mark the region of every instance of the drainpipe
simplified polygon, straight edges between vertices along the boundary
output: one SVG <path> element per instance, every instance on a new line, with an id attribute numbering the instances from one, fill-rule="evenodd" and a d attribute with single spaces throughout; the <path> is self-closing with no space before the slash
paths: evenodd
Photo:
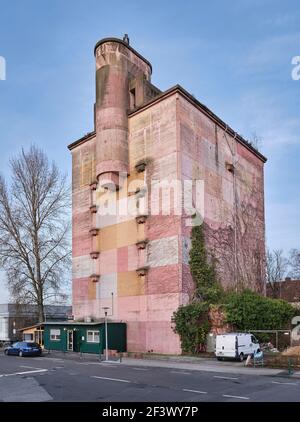
<path id="1" fill-rule="evenodd" d="M 233 143 L 233 150 L 231 149 L 226 137 L 226 135 L 225 137 L 226 140 L 233 157 L 233 185 L 234 207 L 234 222 L 233 220 L 234 228 L 234 282 L 236 294 L 238 291 L 237 268 L 237 196 L 236 175 L 236 162 L 237 164 L 236 155 L 236 142 L 237 134 L 238 133 L 234 132 Z M 226 134 L 228 129 L 227 123 L 224 132 L 225 136 Z"/>
<path id="2" fill-rule="evenodd" d="M 234 167 L 233 176 L 233 180 L 234 200 L 234 280 L 236 288 L 236 292 L 238 292 L 237 268 L 237 195 L 236 174 L 236 162 L 237 164 L 236 157 L 236 138 L 237 134 L 236 131 L 233 139 L 234 145 L 233 163 Z"/>

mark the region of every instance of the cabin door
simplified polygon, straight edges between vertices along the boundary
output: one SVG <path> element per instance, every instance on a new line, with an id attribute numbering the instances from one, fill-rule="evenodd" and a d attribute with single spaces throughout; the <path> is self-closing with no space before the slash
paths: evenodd
<path id="1" fill-rule="evenodd" d="M 68 330 L 67 333 L 67 349 L 68 351 L 72 351 L 74 350 L 73 343 L 74 343 L 73 340 L 74 340 L 73 335 L 73 330 Z"/>

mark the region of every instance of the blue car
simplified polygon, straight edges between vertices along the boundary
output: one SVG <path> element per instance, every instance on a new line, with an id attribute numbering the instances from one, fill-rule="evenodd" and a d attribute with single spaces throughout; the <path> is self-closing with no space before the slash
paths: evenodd
<path id="1" fill-rule="evenodd" d="M 40 346 L 36 343 L 30 342 L 17 342 L 4 349 L 5 356 L 6 355 L 16 355 L 21 357 L 24 356 L 40 356 L 42 352 L 42 350 Z"/>

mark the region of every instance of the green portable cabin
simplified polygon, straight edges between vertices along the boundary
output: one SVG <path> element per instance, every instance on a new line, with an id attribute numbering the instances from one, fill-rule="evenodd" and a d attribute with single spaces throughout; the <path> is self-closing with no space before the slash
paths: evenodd
<path id="1" fill-rule="evenodd" d="M 105 337 L 105 322 L 91 322 L 87 323 L 81 322 L 44 322 L 44 347 L 48 350 L 56 350 L 65 352 L 72 351 L 76 352 L 102 354 L 106 348 Z M 108 350 L 116 350 L 119 352 L 127 352 L 126 335 L 126 324 L 119 322 L 107 322 L 107 326 Z"/>

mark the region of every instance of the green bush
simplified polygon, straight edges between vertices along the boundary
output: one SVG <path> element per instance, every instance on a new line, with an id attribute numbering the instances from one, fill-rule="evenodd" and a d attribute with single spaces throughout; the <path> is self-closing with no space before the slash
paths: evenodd
<path id="1" fill-rule="evenodd" d="M 232 325 L 237 329 L 244 331 L 245 330 L 275 330 L 287 328 L 292 318 L 295 314 L 295 309 L 287 302 L 283 300 L 267 298 L 250 290 L 245 290 L 240 293 L 230 293 L 226 295 L 225 300 L 224 307 L 226 318 L 226 322 Z"/>
<path id="2" fill-rule="evenodd" d="M 181 306 L 173 316 L 173 321 L 175 325 L 174 331 L 180 336 L 182 350 L 187 353 L 194 353 L 197 346 L 206 343 L 206 336 L 210 329 L 210 324 L 208 319 L 209 305 L 207 302 L 203 302 L 195 301 L 185 306 Z"/>
<path id="3" fill-rule="evenodd" d="M 215 262 L 213 256 L 208 255 L 205 244 L 204 227 L 201 225 L 193 227 L 191 235 L 190 268 L 195 284 L 195 291 L 193 299 L 190 304 L 180 307 L 173 315 L 174 331 L 180 336 L 182 351 L 189 353 L 195 353 L 200 345 L 206 344 L 206 337 L 211 328 L 209 313 L 210 308 L 215 305 L 219 305 L 224 312 L 225 316 L 225 322 L 231 325 L 237 330 L 243 331 L 254 330 L 271 330 L 286 329 L 295 313 L 294 309 L 288 302 L 281 300 L 267 298 L 250 290 L 245 290 L 239 293 L 225 292 L 218 281 L 215 269 Z"/>

